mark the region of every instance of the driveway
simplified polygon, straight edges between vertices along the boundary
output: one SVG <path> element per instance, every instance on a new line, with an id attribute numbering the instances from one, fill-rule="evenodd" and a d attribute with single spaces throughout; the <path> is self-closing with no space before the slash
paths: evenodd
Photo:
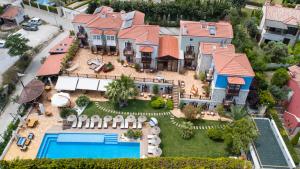
<path id="1" fill-rule="evenodd" d="M 1 62 L 0 71 L 0 85 L 2 82 L 2 74 L 10 67 L 19 59 L 19 56 L 17 56 L 11 57 L 8 53 L 8 49 L 4 48 L 0 48 L 0 64 Z"/>
<path id="2" fill-rule="evenodd" d="M 48 25 L 43 25 L 39 26 L 39 30 L 37 31 L 27 31 L 23 29 L 18 30 L 20 31 L 15 32 L 15 34 L 19 33 L 23 35 L 25 38 L 29 39 L 28 45 L 34 48 L 35 47 L 47 41 L 53 37 L 59 30 L 59 28 L 55 26 L 46 24 Z"/>

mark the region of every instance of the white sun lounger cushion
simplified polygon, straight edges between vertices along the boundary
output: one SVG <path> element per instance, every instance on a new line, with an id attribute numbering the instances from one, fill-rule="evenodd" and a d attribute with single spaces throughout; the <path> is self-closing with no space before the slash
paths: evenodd
<path id="1" fill-rule="evenodd" d="M 102 120 L 101 118 L 98 122 L 98 129 L 101 129 L 102 127 Z"/>
<path id="2" fill-rule="evenodd" d="M 86 121 L 85 128 L 89 128 L 90 126 L 90 119 L 87 119 Z"/>

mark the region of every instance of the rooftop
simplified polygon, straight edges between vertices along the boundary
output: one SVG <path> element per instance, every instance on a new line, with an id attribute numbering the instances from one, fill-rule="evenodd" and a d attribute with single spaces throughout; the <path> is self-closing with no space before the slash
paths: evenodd
<path id="1" fill-rule="evenodd" d="M 60 53 L 65 53 L 67 52 L 69 48 L 72 44 L 74 40 L 74 37 L 72 37 L 68 36 L 59 43 L 54 46 L 54 47 L 50 49 L 49 53 L 51 54 Z"/>
<path id="2" fill-rule="evenodd" d="M 176 59 L 179 59 L 179 54 L 178 39 L 176 37 L 172 36 L 163 36 L 159 38 L 159 52 L 158 57 L 170 56 Z"/>
<path id="3" fill-rule="evenodd" d="M 198 22 L 194 21 L 180 21 L 180 25 L 181 33 L 183 36 L 192 36 L 207 37 L 226 38 L 233 38 L 233 31 L 232 26 L 230 23 L 226 22 L 208 22 L 202 21 Z"/>
<path id="4" fill-rule="evenodd" d="M 271 20 L 282 22 L 289 25 L 293 25 L 297 26 L 299 24 L 300 20 L 300 10 L 298 9 L 292 8 L 288 8 L 277 5 L 266 5 L 266 19 Z"/>
<path id="5" fill-rule="evenodd" d="M 221 74 L 237 76 L 248 76 L 252 77 L 255 75 L 250 63 L 246 55 L 246 54 L 239 53 L 225 52 L 219 52 L 213 54 L 214 64 L 215 62 L 215 67 L 218 73 Z"/>
<path id="6" fill-rule="evenodd" d="M 201 42 L 200 44 L 200 48 L 202 52 L 202 54 L 206 54 L 211 55 L 214 53 L 219 52 L 230 52 L 234 53 L 235 52 L 235 48 L 234 45 L 230 44 L 225 44 L 223 45 L 219 43 L 209 43 Z"/>
<path id="7" fill-rule="evenodd" d="M 14 19 L 19 13 L 22 9 L 20 7 L 14 6 L 9 6 L 0 17 L 6 19 Z"/>
<path id="8" fill-rule="evenodd" d="M 55 75 L 59 74 L 59 73 L 61 69 L 61 63 L 65 55 L 66 54 L 57 54 L 55 55 L 49 55 L 46 59 L 45 61 L 40 68 L 37 73 L 37 76 L 44 76 Z"/>
<path id="9" fill-rule="evenodd" d="M 141 44 L 146 43 L 150 43 L 156 45 L 160 44 L 159 43 L 159 26 L 155 25 L 134 25 L 133 27 L 126 29 L 121 30 L 119 33 L 118 38 L 125 39 L 131 39 L 135 41 L 135 43 Z"/>
<path id="10" fill-rule="evenodd" d="M 288 68 L 292 78 L 290 79 L 296 82 L 296 84 L 297 82 L 300 88 L 300 66 L 294 65 L 292 66 L 291 66 Z"/>

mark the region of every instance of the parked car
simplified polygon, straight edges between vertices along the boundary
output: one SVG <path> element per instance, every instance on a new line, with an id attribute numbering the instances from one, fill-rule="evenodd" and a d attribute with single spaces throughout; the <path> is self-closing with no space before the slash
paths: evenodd
<path id="1" fill-rule="evenodd" d="M 41 25 L 42 24 L 42 20 L 39 18 L 35 17 L 31 19 L 27 22 L 33 25 Z"/>
<path id="2" fill-rule="evenodd" d="M 37 31 L 38 30 L 38 26 L 36 25 L 34 25 L 29 23 L 25 24 L 26 23 L 22 24 L 23 29 L 29 31 Z"/>
<path id="3" fill-rule="evenodd" d="M 5 40 L 0 40 L 0 48 L 4 48 L 5 44 Z"/>

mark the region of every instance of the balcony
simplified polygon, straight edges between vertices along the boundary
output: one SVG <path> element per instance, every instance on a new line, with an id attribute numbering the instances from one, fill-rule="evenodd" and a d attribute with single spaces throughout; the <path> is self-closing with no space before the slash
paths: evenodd
<path id="1" fill-rule="evenodd" d="M 236 104 L 234 99 L 226 99 L 226 97 L 223 101 L 223 104 L 225 108 L 228 108 L 232 105 Z"/>
<path id="2" fill-rule="evenodd" d="M 152 58 L 150 57 L 148 57 L 142 56 L 141 59 L 142 62 L 151 62 Z"/>
<path id="3" fill-rule="evenodd" d="M 240 91 L 240 89 L 233 89 L 227 88 L 226 91 L 226 95 L 233 96 L 238 96 Z"/>
<path id="4" fill-rule="evenodd" d="M 195 59 L 195 52 L 193 51 L 186 51 L 184 54 L 184 59 Z"/>
<path id="5" fill-rule="evenodd" d="M 123 50 L 123 54 L 126 56 L 130 56 L 134 55 L 134 51 L 133 48 L 126 48 Z"/>

